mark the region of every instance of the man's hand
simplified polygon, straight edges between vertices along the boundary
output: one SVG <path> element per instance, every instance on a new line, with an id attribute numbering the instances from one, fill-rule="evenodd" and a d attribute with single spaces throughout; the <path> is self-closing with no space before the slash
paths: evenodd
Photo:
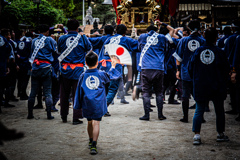
<path id="1" fill-rule="evenodd" d="M 112 60 L 112 68 L 115 68 L 117 63 L 117 57 L 113 57 L 111 58 Z"/>
<path id="2" fill-rule="evenodd" d="M 177 79 L 181 79 L 180 76 L 180 71 L 177 71 L 176 73 L 176 77 Z"/>
<path id="3" fill-rule="evenodd" d="M 7 70 L 6 75 L 10 73 L 10 69 L 8 67 Z"/>
<path id="4" fill-rule="evenodd" d="M 18 67 L 20 66 L 16 66 L 16 69 L 18 72 L 20 68 Z"/>
<path id="5" fill-rule="evenodd" d="M 231 81 L 234 85 L 236 82 L 236 73 L 232 73 L 231 76 Z"/>
<path id="6" fill-rule="evenodd" d="M 157 25 L 161 25 L 163 23 L 161 21 L 157 20 L 155 22 Z"/>

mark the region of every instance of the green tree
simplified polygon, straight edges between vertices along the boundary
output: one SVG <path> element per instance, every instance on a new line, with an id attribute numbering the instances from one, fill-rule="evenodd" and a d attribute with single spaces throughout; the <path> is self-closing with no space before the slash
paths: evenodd
<path id="1" fill-rule="evenodd" d="M 104 0 L 100 0 L 96 2 L 91 4 L 91 6 L 93 10 L 93 17 L 97 17 L 101 19 L 100 20 L 102 23 L 105 18 L 106 22 L 107 23 L 111 23 L 114 18 L 116 18 L 115 10 L 114 12 L 113 9 L 112 5 L 104 5 L 102 4 Z"/>
<path id="2" fill-rule="evenodd" d="M 66 17 L 72 17 L 73 13 L 74 8 L 75 10 L 75 5 L 74 0 L 48 0 L 51 5 L 58 9 L 64 10 L 63 11 Z"/>
<path id="3" fill-rule="evenodd" d="M 36 27 L 37 21 L 37 5 L 32 2 L 34 1 L 30 0 L 12 0 L 10 5 L 5 7 L 2 12 L 0 18 L 1 23 L 0 26 L 2 28 L 6 27 L 9 28 L 17 29 L 18 28 L 18 24 L 21 23 L 32 25 L 34 27 Z M 65 24 L 67 20 L 62 10 L 54 8 L 47 0 L 42 0 L 42 2 L 39 6 L 39 23 L 42 24 L 47 24 L 51 26 L 57 23 L 63 23 Z"/>

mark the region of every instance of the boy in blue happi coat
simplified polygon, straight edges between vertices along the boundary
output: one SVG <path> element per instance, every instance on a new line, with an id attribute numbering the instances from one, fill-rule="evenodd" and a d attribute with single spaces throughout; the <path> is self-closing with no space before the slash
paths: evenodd
<path id="1" fill-rule="evenodd" d="M 122 74 L 115 69 L 116 65 L 116 59 L 112 59 L 112 65 L 111 69 L 107 73 L 103 71 L 99 71 L 97 68 L 98 64 L 98 58 L 97 54 L 92 51 L 91 51 L 86 55 L 85 59 L 86 61 L 86 65 L 90 68 L 80 76 L 75 96 L 75 100 L 74 109 L 78 110 L 82 108 L 83 116 L 83 117 L 87 118 L 88 122 L 88 129 L 87 127 L 90 143 L 89 141 L 90 153 L 93 154 L 98 154 L 96 145 L 100 130 L 99 125 L 103 115 L 107 114 L 107 101 L 106 96 L 105 85 L 111 81 L 109 80 L 113 80 L 118 79 L 118 77 Z"/>

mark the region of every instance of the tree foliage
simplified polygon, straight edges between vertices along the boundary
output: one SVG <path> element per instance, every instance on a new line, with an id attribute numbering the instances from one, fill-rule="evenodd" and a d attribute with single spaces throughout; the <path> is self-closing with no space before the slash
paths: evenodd
<path id="1" fill-rule="evenodd" d="M 113 9 L 112 5 L 104 5 L 101 3 L 105 0 L 98 0 L 100 1 L 93 3 L 95 4 L 91 4 L 91 6 L 93 9 L 93 15 L 94 19 L 96 17 L 100 18 L 100 19 L 102 22 L 105 18 L 106 22 L 107 23 L 111 23 L 114 18 L 116 18 L 115 11 L 113 11 Z"/>
<path id="2" fill-rule="evenodd" d="M 0 21 L 3 22 L 0 25 L 1 28 L 5 28 L 4 27 L 16 29 L 18 28 L 18 24 L 21 23 L 31 25 L 35 27 L 37 23 L 37 5 L 32 2 L 34 1 L 30 0 L 12 0 L 10 5 L 9 5 L 4 8 L 0 17 Z M 47 24 L 51 26 L 57 23 L 66 23 L 66 19 L 62 10 L 54 8 L 47 0 L 42 0 L 42 2 L 39 6 L 39 23 L 42 24 Z"/>
<path id="3" fill-rule="evenodd" d="M 83 4 L 82 0 L 42 0 L 42 2 L 39 6 L 39 24 L 47 24 L 51 26 L 55 24 L 60 23 L 66 24 L 67 18 L 73 18 L 78 20 L 82 23 L 82 14 L 83 8 L 82 4 Z M 4 27 L 10 28 L 17 29 L 19 23 L 31 25 L 36 28 L 37 22 L 37 4 L 33 4 L 33 0 L 7 0 L 11 2 L 11 5 L 6 6 L 2 11 L 0 18 L 1 23 L 0 24 L 0 28 L 6 28 Z M 112 5 L 102 5 L 103 0 L 95 0 L 94 3 L 90 3 L 93 10 L 93 18 L 100 18 L 101 23 L 105 19 L 107 23 L 111 23 L 112 19 L 116 17 Z M 88 5 L 89 4 L 85 3 L 85 12 L 87 8 L 88 10 Z"/>
<path id="4" fill-rule="evenodd" d="M 74 0 L 48 0 L 51 5 L 58 9 L 64 10 L 62 11 L 64 12 L 66 17 L 72 17 L 73 13 L 74 10 L 76 5 L 75 6 Z M 82 0 L 78 0 L 80 1 Z"/>

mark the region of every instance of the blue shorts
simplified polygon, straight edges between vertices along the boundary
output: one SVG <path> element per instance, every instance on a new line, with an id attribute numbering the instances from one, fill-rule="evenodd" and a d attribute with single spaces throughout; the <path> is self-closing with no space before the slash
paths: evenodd
<path id="1" fill-rule="evenodd" d="M 91 119 L 87 118 L 88 121 L 93 121 L 91 120 L 100 121 L 102 120 L 102 116 L 101 118 L 95 118 Z"/>

